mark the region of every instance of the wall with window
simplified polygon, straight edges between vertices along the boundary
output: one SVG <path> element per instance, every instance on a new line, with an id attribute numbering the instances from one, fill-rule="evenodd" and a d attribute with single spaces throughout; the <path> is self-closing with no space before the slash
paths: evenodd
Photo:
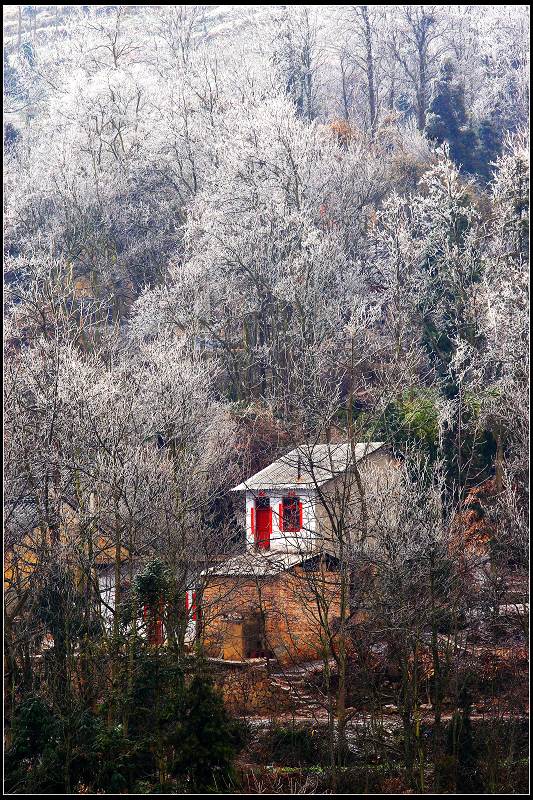
<path id="1" fill-rule="evenodd" d="M 313 491 L 306 489 L 298 489 L 293 492 L 277 490 L 258 492 L 247 492 L 246 501 L 246 531 L 247 547 L 254 550 L 257 546 L 258 530 L 258 518 L 261 522 L 260 506 L 268 504 L 271 515 L 271 529 L 269 539 L 269 546 L 263 549 L 278 550 L 295 550 L 306 549 L 314 543 L 316 527 L 315 500 Z"/>

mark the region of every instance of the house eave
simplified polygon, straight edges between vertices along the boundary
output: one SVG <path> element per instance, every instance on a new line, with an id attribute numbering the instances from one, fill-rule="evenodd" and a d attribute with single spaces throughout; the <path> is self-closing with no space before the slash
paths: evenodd
<path id="1" fill-rule="evenodd" d="M 288 483 L 268 485 L 261 485 L 255 486 L 244 483 L 230 489 L 231 492 L 239 492 L 248 491 L 252 492 L 269 491 L 273 492 L 278 491 L 299 489 L 308 490 L 312 489 L 316 486 L 322 485 L 332 479 L 328 479 L 325 481 L 318 481 L 314 483 Z"/>

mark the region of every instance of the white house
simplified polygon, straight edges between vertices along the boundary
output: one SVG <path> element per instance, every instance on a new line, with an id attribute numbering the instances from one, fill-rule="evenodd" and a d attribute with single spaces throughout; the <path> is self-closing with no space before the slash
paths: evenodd
<path id="1" fill-rule="evenodd" d="M 325 516 L 323 498 L 335 480 L 346 474 L 354 460 L 374 463 L 385 460 L 387 468 L 391 460 L 382 453 L 383 442 L 357 443 L 353 449 L 349 443 L 304 445 L 294 449 L 231 490 L 235 492 L 246 492 L 246 552 L 268 551 L 277 552 L 313 551 L 327 535 L 328 522 Z"/>
<path id="2" fill-rule="evenodd" d="M 303 575 L 327 574 L 328 612 L 333 620 L 338 613 L 338 581 L 342 568 L 339 556 L 342 542 L 356 535 L 361 526 L 363 507 L 368 527 L 389 519 L 398 488 L 399 462 L 381 442 L 300 445 L 232 489 L 235 493 L 244 493 L 246 502 L 246 552 L 212 565 L 201 574 L 204 582 L 202 595 L 205 647 L 210 655 L 232 661 L 274 655 L 282 661 L 293 662 L 317 657 L 321 645 L 319 615 L 313 612 L 316 597 L 313 591 L 313 580 L 302 580 Z"/>

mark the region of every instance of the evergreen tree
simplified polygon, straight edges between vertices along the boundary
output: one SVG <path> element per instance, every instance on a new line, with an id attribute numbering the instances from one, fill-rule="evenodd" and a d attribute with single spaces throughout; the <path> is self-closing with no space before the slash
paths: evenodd
<path id="1" fill-rule="evenodd" d="M 487 183 L 492 179 L 494 171 L 494 163 L 501 153 L 503 141 L 503 132 L 505 128 L 502 121 L 499 116 L 499 112 L 497 108 L 489 117 L 484 119 L 479 123 L 477 133 L 479 145 L 477 156 L 477 162 L 476 171 Z"/>
<path id="2" fill-rule="evenodd" d="M 100 762 L 95 744 L 97 735 L 101 728 L 102 723 L 91 711 L 78 702 L 72 702 L 68 711 L 56 709 L 53 704 L 42 697 L 32 695 L 22 700 L 15 715 L 11 732 L 12 740 L 5 752 L 5 784 L 7 792 L 14 793 L 46 794 L 71 793 L 79 784 L 88 785 L 93 782 L 97 766 Z"/>
<path id="3" fill-rule="evenodd" d="M 172 771 L 187 792 L 219 792 L 229 790 L 235 781 L 235 774 L 233 764 L 234 758 L 243 743 L 242 730 L 227 716 L 221 696 L 216 691 L 208 674 L 200 665 L 186 693 L 181 721 L 177 726 L 171 739 L 175 749 L 175 755 Z"/>
<path id="4" fill-rule="evenodd" d="M 440 77 L 435 89 L 435 93 L 428 112 L 425 131 L 427 136 L 439 144 L 448 143 L 451 157 L 455 163 L 468 173 L 477 172 L 479 143 L 475 131 L 469 122 L 465 106 L 464 89 L 462 85 L 456 78 L 454 63 L 449 60 L 442 65 Z"/>
<path id="5" fill-rule="evenodd" d="M 483 792 L 484 786 L 480 770 L 480 754 L 474 738 L 470 716 L 471 701 L 467 691 L 463 691 L 459 703 L 462 707 L 460 712 L 456 712 L 452 719 L 448 730 L 447 751 L 454 761 L 456 773 L 456 792 L 461 793 L 474 793 Z"/>
<path id="6" fill-rule="evenodd" d="M 405 390 L 396 398 L 388 404 L 384 411 L 383 418 L 380 425 L 380 435 L 387 437 L 397 451 L 402 453 L 409 448 L 416 450 L 431 461 L 435 461 L 438 455 L 439 440 L 438 417 L 438 410 L 435 393 L 430 390 L 413 388 Z"/>

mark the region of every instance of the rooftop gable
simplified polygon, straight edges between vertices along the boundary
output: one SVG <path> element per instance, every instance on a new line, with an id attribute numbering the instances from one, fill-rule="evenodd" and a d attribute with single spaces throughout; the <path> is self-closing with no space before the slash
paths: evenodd
<path id="1" fill-rule="evenodd" d="M 321 485 L 346 471 L 352 462 L 352 451 L 349 443 L 339 443 L 335 444 L 317 444 L 312 446 L 300 445 L 235 487 L 230 491 L 253 491 L 257 490 L 311 488 Z M 383 441 L 355 444 L 355 460 L 359 461 L 383 446 Z"/>

